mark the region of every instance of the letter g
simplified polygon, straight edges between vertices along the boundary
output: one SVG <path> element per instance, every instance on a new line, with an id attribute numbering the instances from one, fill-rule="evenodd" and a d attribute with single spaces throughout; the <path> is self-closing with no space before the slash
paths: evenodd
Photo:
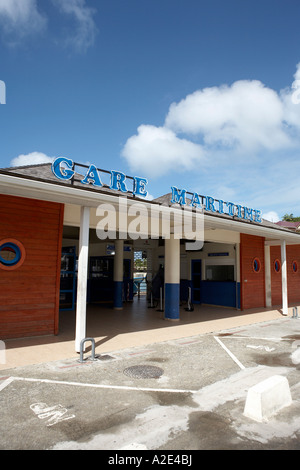
<path id="1" fill-rule="evenodd" d="M 67 180 L 71 179 L 74 174 L 74 171 L 72 170 L 73 160 L 62 157 L 57 157 L 59 158 L 55 159 L 51 167 L 53 174 L 59 179 L 63 180 Z M 61 163 L 65 163 L 67 166 L 67 168 L 61 168 Z"/>

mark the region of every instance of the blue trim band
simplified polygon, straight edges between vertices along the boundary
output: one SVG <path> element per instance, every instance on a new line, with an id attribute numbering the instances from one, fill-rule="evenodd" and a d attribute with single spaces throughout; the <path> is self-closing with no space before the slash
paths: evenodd
<path id="1" fill-rule="evenodd" d="M 114 281 L 114 308 L 122 308 L 123 306 L 123 281 Z"/>
<path id="2" fill-rule="evenodd" d="M 167 284 L 166 282 L 165 287 L 165 318 L 167 319 L 178 320 L 180 317 L 180 310 L 179 306 L 180 300 L 180 284 Z"/>

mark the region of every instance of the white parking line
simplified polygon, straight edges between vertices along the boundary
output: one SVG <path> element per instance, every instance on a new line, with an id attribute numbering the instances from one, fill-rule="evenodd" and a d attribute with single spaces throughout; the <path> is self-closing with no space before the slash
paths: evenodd
<path id="1" fill-rule="evenodd" d="M 10 377 L 8 378 L 1 384 L 0 385 L 0 391 L 2 390 L 12 382 L 13 382 L 14 378 Z"/>
<path id="2" fill-rule="evenodd" d="M 169 389 L 159 388 L 133 387 L 112 385 L 96 384 L 84 383 L 61 381 L 57 380 L 43 379 L 32 378 L 16 377 L 9 377 L 0 387 L 0 391 L 15 380 L 18 381 L 35 382 L 53 384 L 74 386 L 83 387 L 97 388 L 106 389 L 114 389 L 132 391 L 144 391 L 174 393 L 196 393 L 199 391 L 197 390 Z"/>
<path id="3" fill-rule="evenodd" d="M 245 367 L 234 355 L 222 342 L 219 338 L 214 336 L 214 338 L 221 346 L 229 355 L 234 361 L 241 369 L 245 369 Z"/>

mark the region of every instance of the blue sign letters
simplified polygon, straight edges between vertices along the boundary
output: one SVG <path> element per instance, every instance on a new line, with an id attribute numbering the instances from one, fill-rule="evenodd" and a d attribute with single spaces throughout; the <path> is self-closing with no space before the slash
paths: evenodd
<path id="1" fill-rule="evenodd" d="M 221 214 L 225 214 L 230 216 L 240 218 L 238 219 L 248 220 L 261 223 L 262 222 L 261 215 L 261 211 L 252 209 L 245 206 L 238 205 L 231 202 L 225 202 L 222 200 L 217 200 L 212 197 L 208 196 L 200 196 L 198 193 L 194 192 L 191 198 L 190 206 L 197 208 L 197 207 L 213 213 L 217 212 Z M 186 190 L 182 189 L 180 190 L 174 186 L 170 189 L 172 189 L 172 196 L 171 203 L 177 203 L 182 206 L 186 205 Z M 202 204 L 202 197 L 204 201 Z"/>
<path id="2" fill-rule="evenodd" d="M 69 159 L 61 157 L 59 157 L 53 162 L 52 167 L 52 171 L 55 176 L 59 179 L 64 180 L 68 180 L 72 178 L 74 174 L 74 172 L 72 168 L 73 164 L 73 161 Z M 67 167 L 68 168 L 63 168 L 61 167 L 61 163 L 65 163 Z"/>
<path id="3" fill-rule="evenodd" d="M 69 180 L 75 175 L 74 166 L 74 162 L 70 159 L 62 157 L 58 157 L 52 164 L 51 168 L 54 175 L 61 180 Z M 110 189 L 118 190 L 124 193 L 128 192 L 126 185 L 126 176 L 124 173 L 117 171 L 110 171 L 111 178 L 110 179 Z M 83 179 L 79 180 L 83 184 L 92 184 L 93 186 L 102 187 L 103 185 L 99 174 L 99 170 L 92 163 L 89 167 Z M 148 193 L 147 194 L 146 186 L 148 183 L 147 179 L 138 177 L 133 177 L 133 194 L 142 197 L 146 197 Z"/>
<path id="4" fill-rule="evenodd" d="M 217 200 L 210 196 L 202 196 L 195 192 L 191 196 L 190 206 L 208 211 L 213 213 L 217 212 L 221 214 L 228 215 L 239 219 L 262 223 L 261 211 L 253 209 L 230 202 L 226 202 L 222 200 Z M 75 174 L 75 164 L 71 159 L 60 157 L 53 162 L 51 169 L 54 175 L 61 180 L 70 180 Z M 129 192 L 126 183 L 126 175 L 121 172 L 112 170 L 110 172 L 110 189 L 125 193 Z M 99 172 L 95 165 L 90 165 L 83 179 L 80 180 L 82 184 L 91 184 L 94 186 L 103 187 Z M 131 177 L 133 180 L 133 189 L 132 194 L 141 197 L 147 197 L 147 193 L 146 186 L 148 183 L 147 179 L 138 177 Z M 187 192 L 185 189 L 179 189 L 175 186 L 171 186 L 172 196 L 171 203 L 183 206 L 187 204 L 186 196 Z"/>

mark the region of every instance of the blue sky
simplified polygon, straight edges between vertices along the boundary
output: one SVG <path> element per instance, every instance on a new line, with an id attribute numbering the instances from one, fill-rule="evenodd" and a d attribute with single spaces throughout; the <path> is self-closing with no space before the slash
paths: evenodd
<path id="1" fill-rule="evenodd" d="M 274 221 L 288 213 L 300 216 L 300 53 L 300 2 L 296 0 L 0 0 L 0 79 L 6 83 L 6 105 L 0 105 L 1 142 L 0 149 L 0 167 L 39 162 L 63 155 L 77 162 L 90 162 L 101 168 L 119 170 L 130 175 L 148 178 L 148 192 L 154 197 L 170 192 L 171 185 L 258 209 Z"/>

